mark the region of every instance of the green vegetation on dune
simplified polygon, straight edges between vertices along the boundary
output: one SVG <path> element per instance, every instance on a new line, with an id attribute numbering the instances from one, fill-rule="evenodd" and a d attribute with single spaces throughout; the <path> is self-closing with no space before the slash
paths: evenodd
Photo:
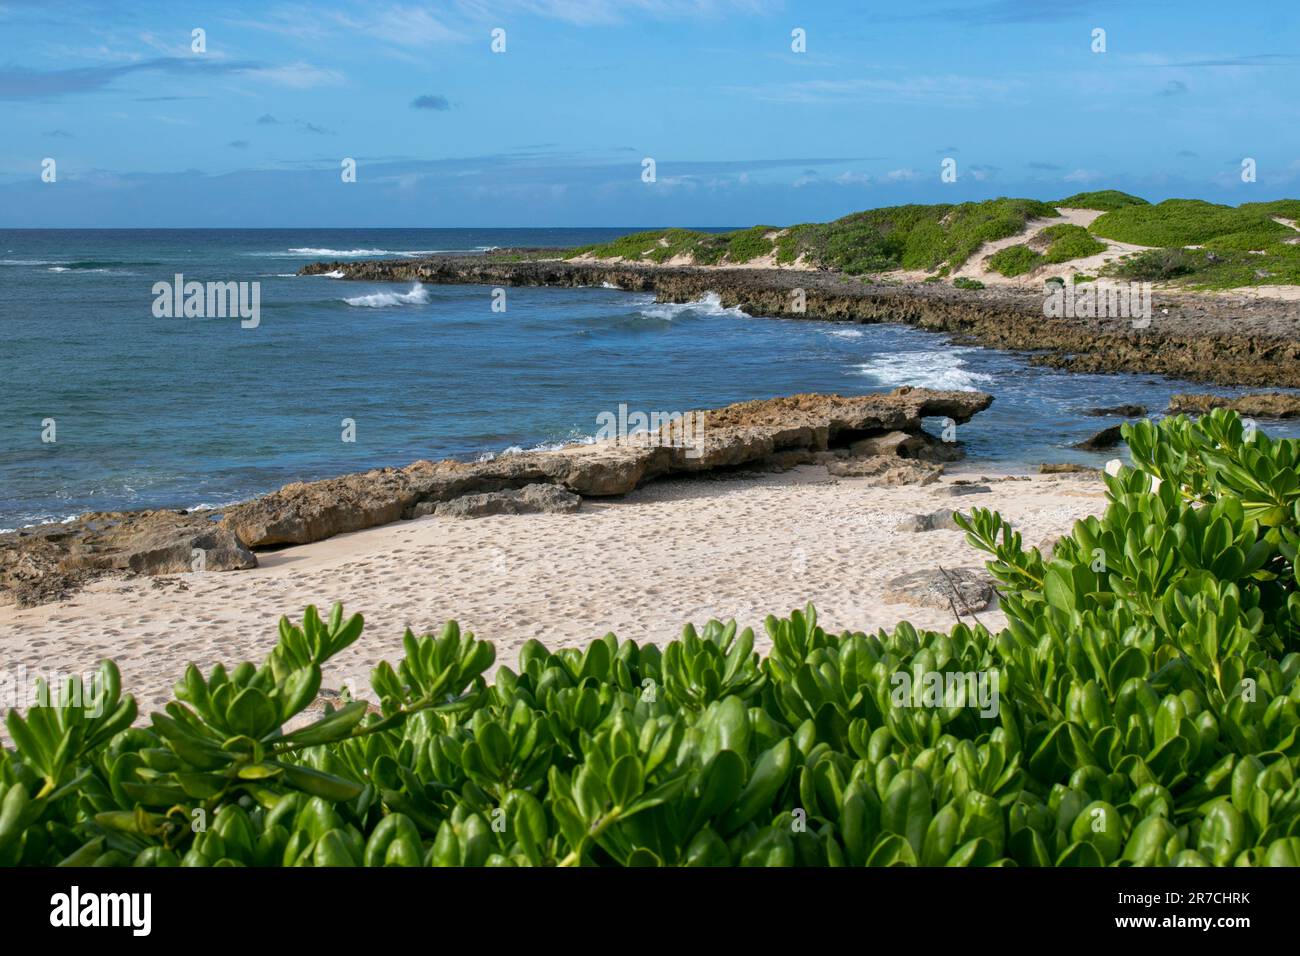
<path id="1" fill-rule="evenodd" d="M 438 636 L 405 634 L 400 665 L 379 664 L 370 677 L 374 706 L 358 700 L 306 720 L 329 662 L 362 637 L 362 619 L 308 609 L 300 626 L 281 619 L 278 642 L 262 663 L 186 669 L 172 700 L 143 727 L 110 662 L 88 689 L 76 678 L 5 721 L 16 748 L 0 748 L 0 866 L 998 866 L 1300 866 L 1300 440 L 1272 440 L 1223 408 L 1194 421 L 1181 416 L 1123 426 L 1134 465 L 1106 477 L 1106 513 L 1083 520 L 1045 556 L 993 511 L 955 517 L 997 581 L 1007 625 L 997 633 L 961 622 L 941 633 L 901 623 L 891 631 L 828 633 L 812 609 L 764 622 L 771 650 L 760 656 L 752 630 L 714 621 L 660 648 L 606 636 L 582 648 L 552 650 L 532 639 L 488 681 L 495 648 L 449 623 Z"/>
<path id="2" fill-rule="evenodd" d="M 1250 239 L 1258 243 L 1256 248 L 1263 249 L 1280 238 L 1298 233 L 1273 220 L 1269 211 L 1261 205 L 1233 207 L 1196 200 L 1171 199 L 1155 205 L 1129 206 L 1105 213 L 1093 222 L 1089 230 L 1097 236 L 1131 244 L 1159 247 L 1178 247 L 1190 245 L 1207 245 L 1216 238 L 1231 236 L 1239 243 Z"/>
<path id="3" fill-rule="evenodd" d="M 985 267 L 1007 277 L 1012 277 L 1026 273 L 1040 265 L 1044 260 L 1043 256 L 1025 244 L 1016 244 L 1000 250 L 985 260 Z"/>
<path id="4" fill-rule="evenodd" d="M 1101 238 L 1152 247 L 1159 252 L 1126 257 L 1101 270 L 1106 277 L 1172 281 L 1192 287 L 1212 288 L 1300 282 L 1300 232 L 1277 220 L 1300 221 L 1300 200 L 1280 200 L 1232 207 L 1195 200 L 1167 200 L 1156 205 L 1114 189 L 1076 194 L 1054 204 L 1007 198 L 958 204 L 906 205 L 861 211 L 827 223 L 806 223 L 783 228 L 762 225 L 721 234 L 674 228 L 646 231 L 567 251 L 567 258 L 583 255 L 659 264 L 682 256 L 699 265 L 742 265 L 771 255 L 779 266 L 801 261 L 815 268 L 851 275 L 873 275 L 896 270 L 914 270 L 944 279 L 960 268 L 986 243 L 1018 235 L 1031 220 L 1058 216 L 1057 206 L 1106 210 L 1087 228 L 1067 223 L 1051 225 L 1025 241 L 988 257 L 987 268 L 1007 276 L 1021 275 L 1045 264 L 1059 264 L 1100 254 L 1108 248 Z M 1184 254 L 1185 246 L 1204 246 L 1205 254 Z"/>
<path id="5" fill-rule="evenodd" d="M 975 203 L 897 206 L 855 213 L 829 223 L 800 224 L 787 229 L 773 241 L 765 236 L 777 231 L 774 227 L 756 227 L 731 233 L 709 234 L 676 229 L 643 232 L 602 244 L 571 250 L 568 256 L 589 255 L 597 257 L 662 262 L 680 254 L 690 254 L 701 264 L 744 263 L 775 251 L 777 264 L 790 265 L 802 256 L 813 266 L 854 275 L 902 269 L 948 272 L 959 268 L 983 243 L 1016 235 L 1031 218 L 1056 216 L 1055 208 L 1034 200 L 998 199 Z"/>
<path id="6" fill-rule="evenodd" d="M 1116 190 L 1100 190 L 1102 191 L 1081 192 L 1053 203 L 1056 207 L 1109 211 L 1129 206 L 1148 205 L 1148 201 L 1139 197 Z"/>
<path id="7" fill-rule="evenodd" d="M 587 255 L 603 258 L 620 258 L 632 261 L 666 262 L 678 256 L 689 255 L 699 265 L 738 264 L 771 254 L 775 247 L 767 235 L 778 230 L 770 226 L 757 226 L 746 229 L 723 233 L 712 233 L 676 228 L 647 231 L 624 236 L 607 243 L 579 247 L 566 251 L 565 258 Z"/>
<path id="8" fill-rule="evenodd" d="M 1076 259 L 1089 257 L 1105 251 L 1108 248 L 1106 244 L 1097 240 L 1083 227 L 1067 223 L 1047 227 L 1040 232 L 1035 239 L 1049 243 L 1043 256 L 1047 263 L 1057 264 Z"/>

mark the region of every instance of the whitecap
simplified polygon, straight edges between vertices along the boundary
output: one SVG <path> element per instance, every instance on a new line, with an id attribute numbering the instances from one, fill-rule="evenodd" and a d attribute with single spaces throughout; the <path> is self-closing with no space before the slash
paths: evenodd
<path id="1" fill-rule="evenodd" d="M 939 350 L 922 350 L 880 354 L 855 367 L 858 374 L 870 377 L 880 384 L 889 386 L 906 385 L 950 390 L 977 391 L 979 386 L 993 382 L 993 375 L 971 370 L 962 356 L 972 349 L 950 348 Z"/>
<path id="2" fill-rule="evenodd" d="M 671 321 L 688 312 L 709 316 L 728 316 L 742 318 L 751 317 L 738 307 L 722 307 L 720 295 L 711 291 L 696 301 L 685 303 L 660 303 L 641 309 L 640 314 L 645 317 Z"/>
<path id="3" fill-rule="evenodd" d="M 417 282 L 407 293 L 396 293 L 384 292 L 348 298 L 342 300 L 352 306 L 376 308 L 413 304 L 423 304 L 429 302 L 429 294 L 423 285 Z"/>

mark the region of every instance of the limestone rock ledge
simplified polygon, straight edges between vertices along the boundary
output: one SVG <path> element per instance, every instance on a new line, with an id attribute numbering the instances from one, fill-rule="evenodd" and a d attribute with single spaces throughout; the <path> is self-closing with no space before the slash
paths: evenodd
<path id="1" fill-rule="evenodd" d="M 0 602 L 28 606 L 60 599 L 93 578 L 113 571 L 152 574 L 236 570 L 257 566 L 252 549 L 307 543 L 427 514 L 465 517 L 577 510 L 582 497 L 620 496 L 655 478 L 744 469 L 771 471 L 824 459 L 846 464 L 846 474 L 885 475 L 889 483 L 936 478 L 942 462 L 961 455 L 957 443 L 943 444 L 922 429 L 923 418 L 947 418 L 961 425 L 992 404 L 993 397 L 981 392 L 925 390 L 904 386 L 889 393 L 854 396 L 807 394 L 744 402 L 700 413 L 702 426 L 684 432 L 699 444 L 674 443 L 669 427 L 623 439 L 501 456 L 485 461 L 419 461 L 402 468 L 384 468 L 317 481 L 291 483 L 267 495 L 219 511 L 148 511 L 87 514 L 70 523 L 34 527 L 0 535 Z"/>

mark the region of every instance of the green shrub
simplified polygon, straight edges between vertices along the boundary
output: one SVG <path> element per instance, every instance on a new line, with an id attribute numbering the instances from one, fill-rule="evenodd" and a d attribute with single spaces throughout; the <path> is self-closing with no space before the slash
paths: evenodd
<path id="1" fill-rule="evenodd" d="M 1157 249 L 1144 251 L 1122 258 L 1102 271 L 1106 274 L 1115 277 L 1143 281 L 1160 281 L 1192 274 L 1205 263 L 1205 256 L 1192 251 L 1177 249 Z"/>
<path id="2" fill-rule="evenodd" d="M 1044 257 L 1025 244 L 1016 244 L 1000 250 L 984 261 L 986 267 L 1007 277 L 1011 277 L 1027 273 L 1045 261 Z"/>
<path id="3" fill-rule="evenodd" d="M 775 227 L 767 226 L 757 226 L 728 234 L 726 257 L 729 262 L 742 263 L 772 254 L 774 247 L 772 240 L 765 238 L 767 234 L 775 231 Z"/>
<path id="4" fill-rule="evenodd" d="M 7 717 L 16 750 L 0 749 L 0 865 L 768 865 L 1300 865 L 1300 573 L 1300 443 L 1246 432 L 1237 415 L 1218 409 L 1196 422 L 1181 417 L 1124 426 L 1135 466 L 1107 478 L 1107 512 L 1080 522 L 1047 559 L 995 513 L 979 509 L 958 519 L 1000 583 L 1007 626 L 997 634 L 959 622 L 946 634 L 899 624 L 892 632 L 827 634 L 811 609 L 765 623 L 772 651 L 760 658 L 751 631 L 713 621 L 660 649 L 607 636 L 582 649 L 549 650 L 534 639 L 488 683 L 493 647 L 448 624 L 439 637 L 405 635 L 400 666 L 379 665 L 371 681 L 379 713 L 355 701 L 287 734 L 282 727 L 317 697 L 323 664 L 361 637 L 362 619 L 307 609 L 300 627 L 281 620 L 279 641 L 263 664 L 186 670 L 172 701 L 143 728 L 108 662 L 83 701 L 75 680 L 53 701 Z"/>
<path id="5" fill-rule="evenodd" d="M 978 290 L 986 288 L 984 283 L 976 279 L 965 277 L 956 277 L 952 283 L 955 288 L 970 290 Z"/>
<path id="6" fill-rule="evenodd" d="M 1149 205 L 1147 200 L 1116 190 L 1103 190 L 1078 193 L 1052 204 L 1058 207 L 1108 211 L 1129 206 Z"/>
<path id="7" fill-rule="evenodd" d="M 1084 258 L 1106 251 L 1108 245 L 1097 240 L 1083 227 L 1067 223 L 1047 227 L 1038 234 L 1038 238 L 1049 243 L 1044 255 L 1045 261 L 1053 264 L 1066 262 L 1073 259 Z"/>
<path id="8" fill-rule="evenodd" d="M 1251 234 L 1257 242 L 1265 244 L 1295 232 L 1286 226 L 1274 221 L 1267 210 L 1257 207 L 1231 207 L 1198 200 L 1170 199 L 1155 205 L 1127 206 L 1104 214 L 1093 222 L 1090 228 L 1095 235 L 1121 242 L 1157 247 L 1179 247 L 1189 245 L 1203 245 L 1217 237 L 1233 234 Z"/>

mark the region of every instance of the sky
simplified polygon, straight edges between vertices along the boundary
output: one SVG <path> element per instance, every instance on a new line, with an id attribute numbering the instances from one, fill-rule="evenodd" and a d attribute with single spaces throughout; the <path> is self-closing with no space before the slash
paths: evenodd
<path id="1" fill-rule="evenodd" d="M 1155 200 L 1184 196 L 1231 203 L 1300 196 L 1300 4 L 1290 0 L 1247 5 L 1198 0 L 950 0 L 783 2 L 764 0 L 443 0 L 437 3 L 349 2 L 85 3 L 75 0 L 0 0 L 0 227 L 454 227 L 787 224 L 834 218 L 856 210 L 908 202 L 956 202 L 1007 195 L 1055 200 L 1082 190 L 1118 188 Z M 1255 181 L 1242 182 L 1244 159 L 1255 160 Z M 941 176 L 945 159 L 955 162 L 955 181 Z M 355 182 L 344 182 L 345 161 L 355 162 Z"/>

